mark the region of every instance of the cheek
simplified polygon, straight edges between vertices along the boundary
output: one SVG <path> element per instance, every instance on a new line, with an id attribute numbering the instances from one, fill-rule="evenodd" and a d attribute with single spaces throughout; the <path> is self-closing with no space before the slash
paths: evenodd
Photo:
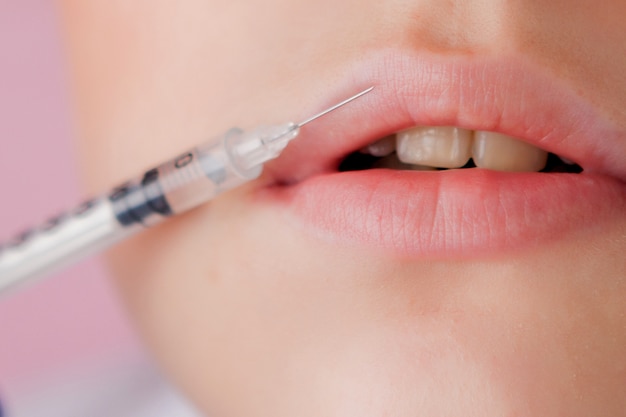
<path id="1" fill-rule="evenodd" d="M 624 362 L 617 348 L 626 342 L 615 312 L 625 312 L 622 286 L 608 281 L 621 272 L 596 265 L 585 267 L 564 262 L 576 247 L 554 248 L 549 257 L 527 254 L 512 262 L 466 263 L 402 263 L 354 248 L 341 248 L 312 239 L 292 227 L 276 209 L 251 204 L 242 194 L 228 196 L 146 235 L 113 252 L 112 259 L 119 284 L 146 339 L 169 373 L 200 406 L 218 415 L 380 415 L 407 416 L 424 409 L 425 415 L 465 415 L 469 406 L 479 415 L 501 415 L 525 409 L 532 415 L 549 415 L 556 409 L 575 416 L 577 408 L 583 409 L 579 397 L 602 399 L 610 406 L 612 394 L 596 387 L 610 379 Z M 585 277 L 585 270 L 603 271 L 605 278 L 591 284 Z"/>

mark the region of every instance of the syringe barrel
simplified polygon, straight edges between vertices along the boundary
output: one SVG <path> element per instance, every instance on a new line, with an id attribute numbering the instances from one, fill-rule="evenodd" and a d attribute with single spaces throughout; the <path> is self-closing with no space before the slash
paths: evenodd
<path id="1" fill-rule="evenodd" d="M 0 291 L 28 279 L 44 274 L 101 250 L 125 238 L 146 226 L 155 225 L 170 215 L 182 213 L 210 200 L 222 192 L 234 188 L 259 176 L 264 163 L 277 157 L 299 133 L 301 127 L 322 116 L 371 91 L 371 87 L 358 94 L 333 106 L 298 124 L 288 123 L 281 125 L 261 127 L 245 133 L 239 129 L 232 129 L 223 136 L 191 150 L 174 159 L 146 172 L 143 176 L 114 189 L 110 194 L 91 201 L 68 215 L 59 217 L 41 227 L 24 232 L 17 238 L 5 245 L 0 244 Z"/>
<path id="2" fill-rule="evenodd" d="M 7 244 L 0 246 L 0 290 L 52 271 L 100 251 L 146 227 L 157 224 L 171 215 L 182 213 L 212 199 L 222 192 L 236 187 L 259 176 L 262 170 L 262 165 L 242 170 L 233 160 L 232 143 L 237 143 L 244 132 L 238 129 L 232 129 L 223 136 L 193 149 L 148 171 L 136 179 L 121 185 L 105 196 L 91 200 L 68 214 L 56 217 L 43 225 L 25 232 Z"/>
<path id="3" fill-rule="evenodd" d="M 107 247 L 129 235 L 135 231 L 136 227 L 124 227 L 117 222 L 110 201 L 106 198 L 99 198 L 87 202 L 71 213 L 55 217 L 39 227 L 22 233 L 0 249 L 0 291 L 18 284 L 25 280 L 70 264 Z"/>
<path id="4" fill-rule="evenodd" d="M 228 143 L 244 134 L 240 129 L 230 129 L 223 137 L 192 149 L 187 152 L 148 171 L 140 178 L 118 187 L 110 196 L 118 221 L 124 225 L 135 223 L 152 226 L 170 215 L 182 213 L 212 199 L 219 194 L 260 176 L 262 169 L 262 164 L 250 170 L 244 171 L 235 166 Z"/>

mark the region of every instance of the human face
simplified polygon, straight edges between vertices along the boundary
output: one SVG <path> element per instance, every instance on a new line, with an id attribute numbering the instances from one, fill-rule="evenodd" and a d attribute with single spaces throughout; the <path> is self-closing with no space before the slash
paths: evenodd
<path id="1" fill-rule="evenodd" d="M 626 35 L 623 29 L 626 3 L 608 0 L 410 1 L 339 0 L 155 1 L 64 0 L 63 6 L 77 94 L 81 163 L 90 192 L 101 191 L 232 126 L 299 120 L 372 84 L 374 92 L 308 127 L 260 179 L 116 248 L 109 256 L 115 279 L 144 338 L 173 380 L 208 414 L 218 416 L 499 416 L 626 415 L 626 186 Z M 418 125 L 447 126 L 506 133 L 580 163 L 584 174 L 504 174 L 480 169 L 437 172 L 372 170 L 356 173 L 337 173 L 338 162 L 351 152 L 383 136 Z"/>

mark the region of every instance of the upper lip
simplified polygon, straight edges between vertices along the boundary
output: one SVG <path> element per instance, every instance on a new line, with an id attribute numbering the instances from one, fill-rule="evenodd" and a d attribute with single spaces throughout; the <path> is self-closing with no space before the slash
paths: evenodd
<path id="1" fill-rule="evenodd" d="M 349 81 L 311 113 L 373 84 L 374 90 L 363 97 L 305 127 L 300 137 L 291 144 L 280 157 L 265 168 L 269 176 L 275 183 L 293 183 L 317 174 L 336 171 L 338 164 L 346 155 L 382 137 L 413 126 L 456 126 L 469 129 L 499 132 L 518 138 L 577 163 L 586 171 L 610 175 L 626 182 L 626 140 L 624 133 L 610 124 L 588 103 L 563 83 L 536 66 L 518 59 L 501 59 L 485 57 L 450 57 L 392 52 L 379 54 L 354 65 Z"/>

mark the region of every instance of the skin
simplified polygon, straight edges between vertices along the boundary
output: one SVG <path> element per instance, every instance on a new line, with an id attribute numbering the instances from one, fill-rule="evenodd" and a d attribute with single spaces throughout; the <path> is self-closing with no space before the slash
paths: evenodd
<path id="1" fill-rule="evenodd" d="M 117 285 L 138 328 L 167 373 L 202 410 L 213 416 L 619 416 L 626 413 L 626 216 L 619 216 L 566 238 L 494 258 L 436 261 L 399 260 L 366 248 L 343 246 L 317 239 L 284 219 L 284 213 L 250 196 L 262 183 L 256 182 L 116 247 L 108 256 Z M 502 52 L 532 63 L 560 78 L 626 134 L 626 36 L 623 30 L 626 3 L 612 0 L 407 1 L 341 0 L 250 0 L 246 1 L 62 0 L 61 7 L 73 77 L 79 130 L 78 146 L 87 191 L 101 192 L 231 126 L 298 118 L 293 109 L 314 107 L 350 64 L 364 54 L 390 47 L 445 55 L 466 54 L 497 55 Z"/>

